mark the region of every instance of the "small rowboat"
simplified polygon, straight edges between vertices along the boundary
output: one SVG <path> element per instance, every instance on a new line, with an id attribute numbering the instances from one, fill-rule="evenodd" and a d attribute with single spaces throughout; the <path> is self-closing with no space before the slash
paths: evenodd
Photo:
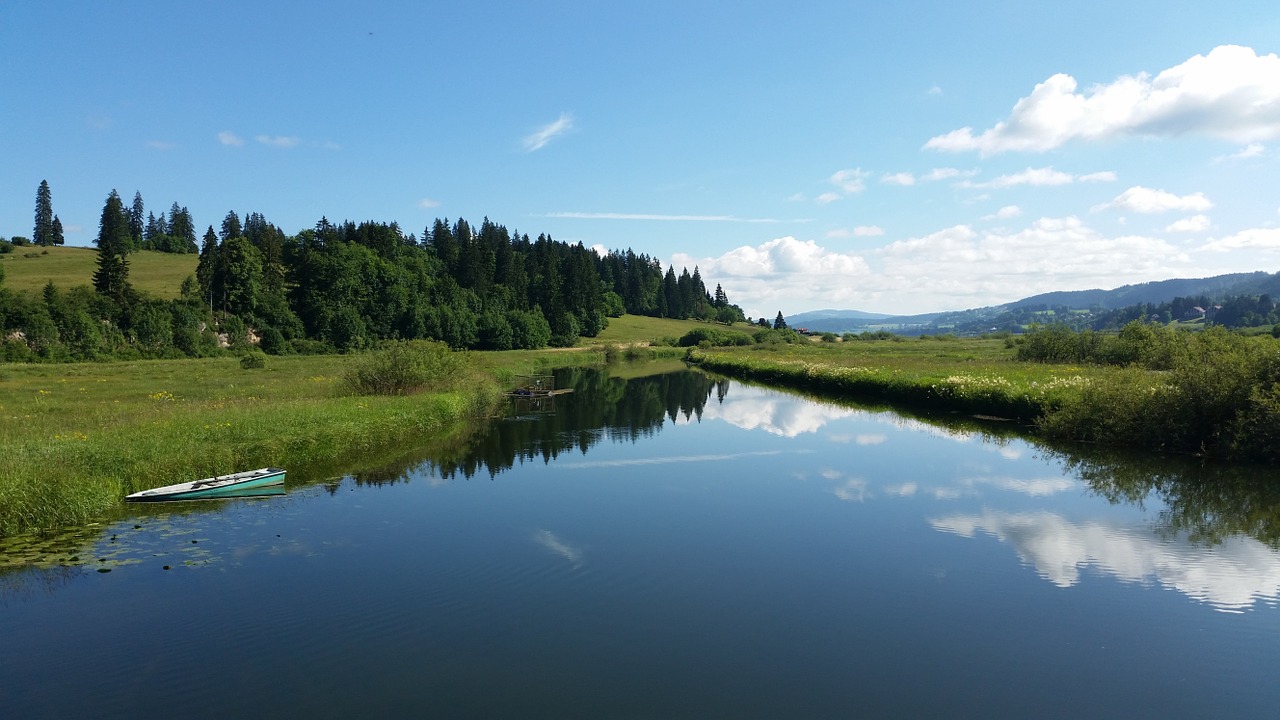
<path id="1" fill-rule="evenodd" d="M 284 484 L 286 470 L 278 468 L 262 468 L 255 470 L 241 472 L 146 490 L 128 495 L 124 500 L 134 502 L 240 497 L 262 494 L 267 495 L 280 493 L 273 492 L 271 487 Z"/>

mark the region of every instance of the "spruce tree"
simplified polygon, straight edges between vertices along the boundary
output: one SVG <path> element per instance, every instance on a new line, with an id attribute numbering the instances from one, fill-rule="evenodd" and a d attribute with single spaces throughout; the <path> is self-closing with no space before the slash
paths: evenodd
<path id="1" fill-rule="evenodd" d="M 33 233 L 33 244 L 40 246 L 48 246 L 53 244 L 53 214 L 51 204 L 51 194 L 49 186 L 46 180 L 42 180 L 38 188 L 35 209 L 35 219 Z"/>
<path id="2" fill-rule="evenodd" d="M 144 239 L 145 222 L 143 217 L 144 207 L 143 199 L 139 191 L 135 193 L 129 215 L 130 232 L 132 239 L 133 248 L 140 248 Z"/>
<path id="3" fill-rule="evenodd" d="M 57 215 L 54 215 L 52 223 L 52 234 L 51 241 L 53 245 L 63 246 L 65 242 L 63 225 Z"/>
<path id="4" fill-rule="evenodd" d="M 128 216 L 117 192 L 113 189 L 109 195 L 102 211 L 99 234 L 96 243 L 98 248 L 97 269 L 93 276 L 93 286 L 98 293 L 111 298 L 123 306 L 127 304 L 132 290 L 128 281 L 128 262 L 126 257 L 131 241 Z"/>
<path id="5" fill-rule="evenodd" d="M 783 330 L 788 328 L 787 324 L 782 313 L 779 311 L 773 323 L 773 329 L 778 330 Z"/>

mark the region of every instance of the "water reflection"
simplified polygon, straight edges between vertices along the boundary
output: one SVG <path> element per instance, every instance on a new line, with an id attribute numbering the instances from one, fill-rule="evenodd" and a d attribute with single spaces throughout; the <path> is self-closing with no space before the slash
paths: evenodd
<path id="1" fill-rule="evenodd" d="M 1232 537 L 1211 548 L 1197 545 L 1186 539 L 1160 538 L 1144 527 L 1132 527 L 1099 521 L 1074 522 L 1052 512 L 1013 513 L 989 510 L 976 515 L 953 515 L 930 520 L 935 529 L 971 538 L 982 532 L 1011 545 L 1023 562 L 1032 566 L 1043 577 L 1061 588 L 1078 584 L 1083 568 L 1094 568 L 1125 582 L 1144 583 L 1152 580 L 1223 611 L 1238 611 L 1252 607 L 1259 600 L 1274 602 L 1280 595 L 1280 555 L 1259 541 L 1245 537 Z"/>

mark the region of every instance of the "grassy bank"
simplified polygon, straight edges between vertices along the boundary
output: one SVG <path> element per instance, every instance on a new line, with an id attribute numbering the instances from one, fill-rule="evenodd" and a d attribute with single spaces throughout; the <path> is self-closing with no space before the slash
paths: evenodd
<path id="1" fill-rule="evenodd" d="M 761 347 L 701 349 L 692 351 L 689 358 L 705 369 L 767 383 L 782 385 L 825 395 L 901 404 L 924 410 L 965 412 L 1033 423 L 1049 411 L 1063 405 L 1083 387 L 1110 373 L 1109 369 L 1092 366 L 1013 363 L 1003 341 L 975 339 L 944 340 L 911 340 L 900 341 L 853 342 Z"/>
<path id="2" fill-rule="evenodd" d="M 1034 336 L 1012 345 L 996 339 L 935 339 L 708 348 L 691 351 L 691 358 L 706 369 L 831 396 L 884 401 L 922 409 L 1009 418 L 1029 424 L 1044 438 L 1250 462 L 1280 461 L 1280 343 L 1269 337 L 1243 337 L 1216 328 L 1192 334 L 1139 328 L 1111 337 L 1073 336 L 1071 342 L 1092 341 L 1114 365 L 1098 360 L 1074 364 L 1020 360 Z"/>
<path id="3" fill-rule="evenodd" d="M 87 521 L 136 490 L 248 468 L 275 465 L 301 470 L 451 429 L 465 418 L 481 412 L 498 394 L 492 376 L 478 372 L 449 389 L 407 397 L 362 397 L 342 395 L 338 386 L 345 358 L 338 357 L 272 358 L 264 369 L 244 370 L 236 359 L 160 361 L 92 365 L 6 366 L 0 372 L 4 391 L 0 414 L 0 535 Z"/>

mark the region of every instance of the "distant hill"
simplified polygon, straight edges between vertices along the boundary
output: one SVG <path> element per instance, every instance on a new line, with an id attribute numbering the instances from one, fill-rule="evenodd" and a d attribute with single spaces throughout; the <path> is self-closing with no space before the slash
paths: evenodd
<path id="1" fill-rule="evenodd" d="M 1114 310 L 1142 304 L 1158 305 L 1179 298 L 1206 296 L 1216 300 L 1230 297 L 1270 295 L 1280 300 L 1280 275 L 1259 271 L 1192 279 L 1184 278 L 1121 286 L 1111 290 L 1100 289 L 1043 293 L 1005 304 L 950 312 L 915 315 L 896 315 L 850 310 L 825 309 L 800 313 L 786 318 L 789 326 L 819 332 L 861 332 L 883 330 L 907 334 L 929 334 L 943 332 L 973 334 L 999 330 L 1017 329 L 1028 322 L 1060 322 L 1064 316 L 1083 321 L 1103 310 Z"/>
<path id="2" fill-rule="evenodd" d="M 1171 301 L 1174 297 L 1191 297 L 1203 295 L 1217 297 L 1226 295 L 1271 293 L 1276 290 L 1262 289 L 1270 285 L 1278 285 L 1277 276 L 1259 271 L 1251 273 L 1236 273 L 1198 279 L 1174 279 L 1123 286 L 1110 290 L 1059 291 L 1032 296 L 1003 306 L 1010 310 L 1038 306 L 1084 309 L 1095 307 L 1113 309 L 1146 303 L 1157 304 Z"/>

